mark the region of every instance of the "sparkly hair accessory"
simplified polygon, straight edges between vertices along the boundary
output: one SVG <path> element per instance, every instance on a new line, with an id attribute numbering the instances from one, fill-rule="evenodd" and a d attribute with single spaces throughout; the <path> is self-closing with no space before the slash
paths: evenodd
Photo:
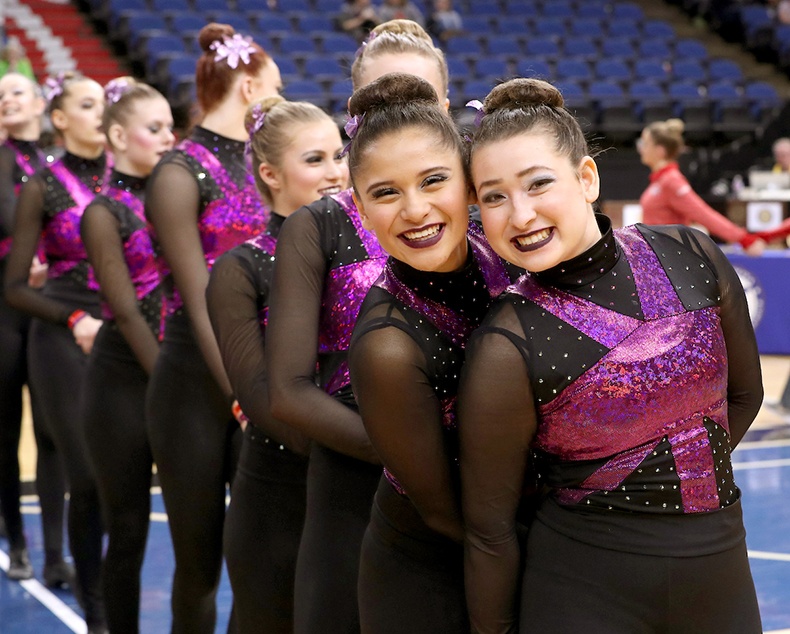
<path id="1" fill-rule="evenodd" d="M 253 107 L 251 112 L 252 118 L 252 122 L 248 129 L 249 136 L 252 137 L 263 127 L 267 113 L 263 112 L 262 108 L 260 103 L 256 103 Z"/>
<path id="2" fill-rule="evenodd" d="M 464 105 L 468 107 L 474 108 L 477 112 L 474 123 L 476 127 L 480 126 L 483 118 L 486 114 L 483 108 L 483 104 L 478 100 L 471 100 Z"/>
<path id="3" fill-rule="evenodd" d="M 349 151 L 354 138 L 363 122 L 365 115 L 364 113 L 359 115 L 355 115 L 352 117 L 348 117 L 344 127 L 345 132 L 349 138 L 349 142 L 343 149 L 340 155 L 341 157 L 346 155 Z"/>
<path id="4" fill-rule="evenodd" d="M 58 96 L 63 93 L 65 78 L 65 73 L 61 72 L 54 77 L 50 77 L 44 82 L 43 89 L 44 98 L 49 103 Z"/>
<path id="5" fill-rule="evenodd" d="M 237 33 L 232 36 L 224 36 L 221 41 L 219 40 L 212 42 L 209 48 L 216 51 L 215 62 L 225 59 L 229 67 L 235 70 L 237 68 L 240 61 L 246 65 L 250 63 L 250 55 L 257 50 L 254 46 L 250 37 L 244 37 Z"/>
<path id="6" fill-rule="evenodd" d="M 354 59 L 358 58 L 362 53 L 367 45 L 377 37 L 379 33 L 371 31 L 366 38 L 355 52 Z"/>
<path id="7" fill-rule="evenodd" d="M 130 83 L 124 78 L 110 80 L 105 86 L 104 91 L 106 100 L 108 104 L 116 104 L 122 97 L 131 87 Z"/>

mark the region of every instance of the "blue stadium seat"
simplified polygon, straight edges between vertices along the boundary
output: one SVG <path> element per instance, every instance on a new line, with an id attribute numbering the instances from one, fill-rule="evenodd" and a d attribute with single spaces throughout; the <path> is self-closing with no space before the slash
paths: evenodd
<path id="1" fill-rule="evenodd" d="M 294 31 L 289 19 L 284 16 L 273 13 L 265 13 L 254 17 L 252 21 L 255 28 L 262 33 L 285 33 L 289 34 Z"/>
<path id="2" fill-rule="evenodd" d="M 636 50 L 630 38 L 614 37 L 604 38 L 601 42 L 601 53 L 604 58 L 613 58 L 634 59 L 636 56 Z"/>
<path id="3" fill-rule="evenodd" d="M 571 101 L 584 99 L 586 96 L 585 92 L 582 86 L 577 82 L 569 80 L 558 80 L 553 82 L 555 87 L 560 91 L 566 101 Z"/>
<path id="4" fill-rule="evenodd" d="M 478 2 L 480 1 L 470 3 L 469 8 L 469 14 L 474 15 L 486 15 L 490 17 L 498 16 L 501 12 L 501 8 L 489 2 Z"/>
<path id="5" fill-rule="evenodd" d="M 654 38 L 671 39 L 675 37 L 675 32 L 673 26 L 668 22 L 664 20 L 654 19 L 650 19 L 642 22 L 642 36 L 645 38 Z"/>
<path id="6" fill-rule="evenodd" d="M 643 59 L 648 58 L 659 58 L 665 60 L 671 58 L 673 54 L 666 40 L 662 38 L 641 39 L 638 44 L 638 56 Z"/>
<path id="7" fill-rule="evenodd" d="M 621 1 L 612 3 L 612 18 L 627 18 L 640 21 L 644 18 L 644 14 L 642 8 L 634 2 L 623 2 Z"/>
<path id="8" fill-rule="evenodd" d="M 142 39 L 157 34 L 164 34 L 168 32 L 168 28 L 163 16 L 149 12 L 137 13 L 129 16 L 125 23 L 123 32 L 129 35 L 126 43 L 131 54 L 135 53 Z"/>
<path id="9" fill-rule="evenodd" d="M 487 45 L 487 50 L 489 55 L 514 58 L 523 55 L 522 47 L 518 38 L 511 36 L 500 35 L 495 37 L 488 38 Z"/>
<path id="10" fill-rule="evenodd" d="M 473 35 L 488 34 L 492 31 L 493 27 L 491 17 L 486 15 L 479 16 L 475 15 L 463 16 L 463 29 L 467 32 Z"/>
<path id="11" fill-rule="evenodd" d="M 633 39 L 640 37 L 641 30 L 638 21 L 634 19 L 625 17 L 616 17 L 608 20 L 607 31 L 609 37 L 625 37 Z"/>
<path id="12" fill-rule="evenodd" d="M 730 59 L 718 58 L 714 58 L 709 61 L 708 66 L 708 73 L 711 81 L 722 80 L 728 80 L 734 82 L 739 82 L 743 80 L 743 73 L 739 64 Z"/>
<path id="13" fill-rule="evenodd" d="M 498 16 L 499 19 L 491 19 L 495 32 L 505 35 L 510 35 L 522 37 L 528 36 L 532 32 L 529 20 L 523 16 L 510 15 L 508 16 Z"/>
<path id="14" fill-rule="evenodd" d="M 307 14 L 299 17 L 296 21 L 298 29 L 305 33 L 313 33 L 330 32 L 334 30 L 334 26 L 331 17 L 320 15 L 313 15 Z"/>
<path id="15" fill-rule="evenodd" d="M 668 98 L 666 91 L 658 84 L 654 82 L 643 80 L 634 80 L 627 87 L 627 93 L 636 103 L 655 102 L 666 102 Z"/>
<path id="16" fill-rule="evenodd" d="M 654 59 L 637 59 L 634 64 L 634 76 L 635 80 L 642 80 L 649 81 L 653 83 L 666 81 L 669 77 L 666 66 L 662 61 Z"/>
<path id="17" fill-rule="evenodd" d="M 194 76 L 196 68 L 197 57 L 186 55 L 178 55 L 168 59 L 162 70 L 161 84 L 166 86 L 169 93 L 174 94 L 178 84 L 179 78 L 190 75 Z"/>
<path id="18" fill-rule="evenodd" d="M 483 51 L 482 47 L 476 38 L 468 36 L 458 36 L 450 39 L 447 43 L 445 49 L 448 54 L 456 55 L 477 56 L 482 55 Z"/>
<path id="19" fill-rule="evenodd" d="M 307 79 L 290 82 L 284 85 L 284 94 L 289 100 L 298 101 L 300 100 L 307 101 L 323 106 L 326 100 L 325 92 L 319 82 Z"/>
<path id="20" fill-rule="evenodd" d="M 699 61 L 694 59 L 688 60 L 679 59 L 674 61 L 672 65 L 672 74 L 675 80 L 680 81 L 690 81 L 703 82 L 707 80 L 707 71 Z"/>
<path id="21" fill-rule="evenodd" d="M 305 13 L 313 11 L 313 8 L 311 0 L 285 0 L 279 3 L 280 10 L 286 10 L 290 12 L 305 12 Z"/>
<path id="22" fill-rule="evenodd" d="M 602 59 L 595 64 L 595 72 L 598 79 L 603 80 L 608 80 L 614 82 L 629 82 L 633 77 L 633 73 L 630 67 L 625 61 L 617 59 Z"/>
<path id="23" fill-rule="evenodd" d="M 279 49 L 282 54 L 289 55 L 306 55 L 315 54 L 319 52 L 314 39 L 310 36 L 302 34 L 291 34 L 281 40 L 279 44 Z"/>
<path id="24" fill-rule="evenodd" d="M 587 95 L 592 100 L 601 103 L 619 103 L 624 101 L 626 97 L 624 90 L 619 84 L 611 81 L 601 80 L 592 80 L 587 87 Z"/>
<path id="25" fill-rule="evenodd" d="M 325 54 L 338 55 L 353 55 L 356 51 L 359 45 L 351 36 L 341 33 L 325 33 L 320 37 L 322 50 Z"/>
<path id="26" fill-rule="evenodd" d="M 200 16 L 190 12 L 171 16 L 171 29 L 175 32 L 179 34 L 197 33 L 207 24 L 206 20 Z"/>
<path id="27" fill-rule="evenodd" d="M 475 69 L 475 75 L 480 78 L 496 78 L 500 80 L 506 79 L 510 74 L 508 64 L 502 60 L 491 58 L 482 57 L 473 61 L 473 66 Z"/>
<path id="28" fill-rule="evenodd" d="M 231 26 L 238 32 L 247 36 L 252 29 L 251 23 L 245 15 L 233 11 L 225 10 L 208 10 L 203 13 L 207 20 L 219 23 L 227 24 Z"/>
<path id="29" fill-rule="evenodd" d="M 148 11 L 148 6 L 146 0 L 107 0 L 107 10 L 109 27 L 111 32 L 117 31 L 119 24 L 124 16 L 137 12 L 141 12 Z"/>
<path id="30" fill-rule="evenodd" d="M 340 5 L 336 0 L 314 0 L 314 7 L 315 11 L 320 12 L 327 13 L 333 15 L 339 13 L 339 9 Z"/>
<path id="31" fill-rule="evenodd" d="M 744 28 L 745 42 L 749 43 L 755 38 L 760 30 L 765 29 L 770 29 L 773 25 L 774 20 L 767 6 L 755 4 L 748 4 L 740 7 L 740 18 Z"/>
<path id="32" fill-rule="evenodd" d="M 172 11 L 183 11 L 185 12 L 193 10 L 191 6 L 186 0 L 150 0 L 150 6 L 151 10 L 161 13 Z"/>
<path id="33" fill-rule="evenodd" d="M 466 78 L 470 73 L 470 67 L 466 58 L 461 56 L 455 57 L 457 56 L 448 55 L 447 60 L 449 76 L 452 78 Z"/>
<path id="34" fill-rule="evenodd" d="M 569 19 L 575 16 L 575 9 L 572 3 L 566 0 L 553 0 L 543 4 L 542 15 L 548 18 L 558 18 Z"/>
<path id="35" fill-rule="evenodd" d="M 694 38 L 682 38 L 675 41 L 674 52 L 678 58 L 705 60 L 708 55 L 707 47 L 699 40 Z"/>
<path id="36" fill-rule="evenodd" d="M 570 35 L 575 37 L 598 38 L 603 37 L 604 33 L 603 21 L 598 18 L 579 18 L 570 22 Z M 568 41 L 569 37 L 564 40 Z"/>
<path id="37" fill-rule="evenodd" d="M 228 9 L 228 3 L 224 0 L 193 0 L 194 9 L 198 12 L 203 13 L 211 11 L 224 11 Z"/>
<path id="38" fill-rule="evenodd" d="M 571 58 L 575 58 L 591 60 L 599 56 L 599 49 L 595 39 L 585 37 L 577 36 L 566 38 L 562 44 L 562 51 L 565 56 Z"/>
<path id="39" fill-rule="evenodd" d="M 752 101 L 766 106 L 775 107 L 781 104 L 782 100 L 776 89 L 771 83 L 763 81 L 753 81 L 746 83 L 744 90 L 744 96 Z"/>
<path id="40" fill-rule="evenodd" d="M 544 36 L 562 38 L 567 34 L 567 27 L 565 19 L 561 18 L 548 17 L 540 20 L 536 28 L 537 32 Z"/>
<path id="41" fill-rule="evenodd" d="M 711 82 L 707 88 L 707 98 L 714 102 L 729 101 L 741 101 L 741 93 L 735 85 L 727 81 Z"/>
<path id="42" fill-rule="evenodd" d="M 583 2 L 576 7 L 576 17 L 579 19 L 590 18 L 605 19 L 609 17 L 606 7 L 606 5 L 586 2 Z"/>
<path id="43" fill-rule="evenodd" d="M 555 38 L 548 37 L 536 37 L 532 38 L 528 38 L 525 43 L 525 51 L 528 56 L 534 56 L 540 59 L 557 58 L 560 54 L 559 46 Z"/>
<path id="44" fill-rule="evenodd" d="M 552 71 L 549 64 L 540 60 L 521 60 L 517 66 L 517 75 L 524 77 L 530 77 L 547 80 L 547 81 L 552 79 Z"/>
<path id="45" fill-rule="evenodd" d="M 280 71 L 281 75 L 286 76 L 296 76 L 301 75 L 298 64 L 296 62 L 293 58 L 283 55 L 279 55 L 275 61 Z"/>
<path id="46" fill-rule="evenodd" d="M 336 59 L 323 56 L 306 59 L 304 65 L 304 75 L 308 78 L 318 81 L 332 81 L 343 78 L 346 74 L 345 70 Z"/>
<path id="47" fill-rule="evenodd" d="M 472 79 L 465 82 L 463 86 L 463 93 L 464 105 L 468 100 L 475 99 L 482 100 L 494 86 L 495 82 L 492 80 L 486 80 Z"/>
<path id="48" fill-rule="evenodd" d="M 145 41 L 143 45 L 146 67 L 149 73 L 153 71 L 156 65 L 157 60 L 164 56 L 168 56 L 182 55 L 188 52 L 183 41 L 179 36 L 170 34 L 158 34 L 148 37 Z"/>
<path id="49" fill-rule="evenodd" d="M 588 81 L 593 75 L 591 68 L 589 63 L 583 60 L 575 58 L 566 58 L 558 60 L 555 66 L 555 75 L 558 80 L 566 80 L 571 79 L 581 81 Z"/>

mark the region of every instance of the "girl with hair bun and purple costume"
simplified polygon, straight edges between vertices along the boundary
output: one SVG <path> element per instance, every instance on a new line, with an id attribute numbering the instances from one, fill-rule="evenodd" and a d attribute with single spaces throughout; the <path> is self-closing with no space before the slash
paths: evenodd
<path id="1" fill-rule="evenodd" d="M 99 83 L 79 75 L 67 74 L 49 80 L 45 88 L 49 115 L 55 129 L 62 138 L 66 153 L 60 159 L 41 169 L 23 186 L 18 199 L 12 246 L 4 278 L 8 304 L 33 316 L 28 349 L 28 360 L 31 386 L 38 399 L 38 413 L 48 434 L 52 436 L 64 462 L 69 485 L 68 530 L 70 548 L 76 568 L 76 593 L 82 605 L 90 632 L 101 632 L 106 628 L 100 586 L 102 526 L 96 483 L 90 467 L 84 434 L 80 397 L 86 374 L 88 356 L 98 330 L 102 324 L 97 284 L 79 233 L 79 224 L 85 208 L 106 183 L 109 175 L 102 124 L 104 93 Z M 30 264 L 40 246 L 48 262 L 47 281 L 40 291 L 28 286 Z"/>
<path id="2" fill-rule="evenodd" d="M 582 132 L 556 88 L 536 79 L 515 79 L 495 87 L 482 104 L 482 119 L 471 146 L 471 171 L 485 232 L 493 248 L 505 259 L 529 271 L 500 297 L 470 341 L 459 396 L 460 457 L 466 539 L 465 575 L 471 620 L 474 632 L 712 633 L 755 634 L 761 631 L 757 601 L 746 552 L 739 490 L 734 481 L 730 454 L 751 425 L 763 399 L 759 357 L 743 289 L 728 259 L 705 234 L 686 227 L 634 225 L 613 231 L 609 220 L 592 209 L 599 193 L 599 177 Z M 523 560 L 516 533 L 516 515 L 530 463 L 546 489 L 529 530 Z"/>
<path id="3" fill-rule="evenodd" d="M 209 313 L 233 390 L 245 415 L 249 417 L 225 523 L 224 552 L 234 596 L 234 612 L 239 632 L 263 632 L 289 634 L 293 631 L 293 595 L 296 558 L 305 515 L 307 458 L 311 439 L 271 416 L 267 392 L 267 357 L 264 339 L 277 240 L 283 221 L 297 209 L 323 197 L 337 194 L 347 187 L 348 171 L 338 126 L 326 113 L 311 103 L 286 101 L 277 95 L 251 106 L 247 118 L 250 140 L 251 165 L 258 189 L 271 212 L 266 232 L 225 253 L 214 265 L 207 292 Z"/>
<path id="4" fill-rule="evenodd" d="M 262 97 L 277 94 L 281 87 L 279 70 L 273 59 L 256 44 L 237 33 L 230 26 L 212 23 L 202 29 L 198 39 L 203 52 L 197 63 L 196 82 L 198 101 L 204 115 L 199 126 L 160 162 L 148 181 L 145 206 L 160 251 L 163 279 L 165 327 L 161 349 L 149 381 L 146 410 L 150 441 L 163 492 L 176 559 L 172 591 L 173 629 L 180 632 L 214 632 L 216 617 L 215 597 L 220 577 L 226 488 L 232 477 L 241 440 L 240 424 L 232 413 L 234 399 L 208 316 L 205 293 L 212 265 L 222 253 L 264 231 L 268 214 L 245 163 L 244 148 L 248 135 L 243 121 L 249 105 Z"/>
<path id="5" fill-rule="evenodd" d="M 113 153 L 114 168 L 100 195 L 86 208 L 81 221 L 81 236 L 101 291 L 103 323 L 91 351 L 83 396 L 84 425 L 88 450 L 96 477 L 108 542 L 102 568 L 102 582 L 108 625 L 111 632 L 135 632 L 139 631 L 140 577 L 149 526 L 152 458 L 146 430 L 144 407 L 147 382 L 158 352 L 161 315 L 161 290 L 155 255 L 144 213 L 144 194 L 147 177 L 164 154 L 174 146 L 173 120 L 169 104 L 157 90 L 128 76 L 113 80 L 104 88 L 107 100 L 102 124 Z"/>
<path id="6" fill-rule="evenodd" d="M 356 317 L 365 294 L 382 271 L 387 256 L 372 234 L 364 229 L 349 189 L 296 210 L 284 223 L 278 239 L 266 337 L 271 415 L 313 439 L 307 478 L 307 513 L 296 566 L 294 633 L 299 634 L 358 632 L 359 626 L 357 587 L 360 545 L 370 517 L 371 504 L 381 473 L 381 462 L 364 429 L 350 385 L 347 352 Z M 425 78 L 434 88 L 440 102 L 446 103 L 448 82 L 445 58 L 418 24 L 405 20 L 395 20 L 376 27 L 352 64 L 352 79 L 355 89 L 395 70 Z"/>

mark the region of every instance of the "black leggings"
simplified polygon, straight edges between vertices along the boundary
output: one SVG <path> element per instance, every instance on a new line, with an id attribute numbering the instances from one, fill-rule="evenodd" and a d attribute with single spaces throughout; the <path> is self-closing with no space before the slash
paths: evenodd
<path id="1" fill-rule="evenodd" d="M 762 631 L 757 601 L 744 542 L 724 552 L 699 557 L 664 557 L 626 553 L 591 546 L 563 536 L 536 520 L 530 528 L 521 603 L 520 633 L 586 634 L 758 634 Z"/>
<path id="2" fill-rule="evenodd" d="M 242 634 L 291 634 L 293 630 L 293 602 L 296 559 L 305 516 L 307 459 L 291 452 L 267 437 L 250 423 L 245 432 L 238 468 L 234 480 L 224 528 L 224 552 L 234 597 L 234 610 L 238 631 Z"/>
<path id="3" fill-rule="evenodd" d="M 231 414 L 230 406 L 210 372 L 194 339 L 186 315 L 176 315 L 168 319 L 165 337 L 149 383 L 146 398 L 146 416 L 151 446 L 163 494 L 176 561 L 171 598 L 174 633 L 213 633 L 216 621 L 215 597 L 220 579 L 222 559 L 222 542 L 226 489 L 232 478 L 241 444 L 241 429 Z"/>
<path id="4" fill-rule="evenodd" d="M 340 454 L 315 443 L 310 455 L 307 482 L 307 507 L 305 525 L 297 559 L 295 594 L 295 634 L 351 634 L 359 631 L 359 617 L 357 587 L 361 542 L 370 518 L 373 497 L 382 471 L 380 467 Z"/>
<path id="5" fill-rule="evenodd" d="M 147 377 L 120 333 L 108 323 L 98 333 L 89 360 L 83 399 L 84 422 L 89 454 L 96 476 L 104 522 L 109 538 L 102 568 L 102 585 L 108 626 L 111 632 L 134 633 L 139 631 L 140 577 L 149 527 L 151 471 L 153 461 L 147 435 L 144 412 Z"/>
<path id="6" fill-rule="evenodd" d="M 465 601 L 463 567 L 463 547 L 427 527 L 410 501 L 396 492 L 388 481 L 382 477 L 376 494 L 369 524 L 362 543 L 358 590 L 362 634 L 463 634 L 469 631 L 469 619 Z"/>
<path id="7" fill-rule="evenodd" d="M 76 569 L 78 586 L 75 591 L 85 610 L 86 621 L 90 624 L 104 622 L 104 616 L 100 586 L 100 575 L 102 544 L 102 523 L 96 484 L 89 462 L 85 440 L 80 398 L 87 369 L 87 357 L 78 346 L 68 328 L 34 318 L 31 326 L 28 354 L 30 378 L 34 394 L 38 396 L 39 408 L 46 432 L 51 435 L 63 459 L 69 484 L 70 496 L 68 511 L 68 526 L 69 542 Z"/>
<path id="8" fill-rule="evenodd" d="M 10 548 L 24 548 L 26 544 L 20 510 L 20 476 L 18 454 L 23 410 L 22 391 L 28 380 L 27 352 L 30 318 L 7 306 L 0 290 L 0 511 L 5 518 Z M 40 498 L 44 544 L 48 563 L 55 564 L 63 557 L 63 524 L 65 481 L 62 463 L 52 440 L 35 421 L 40 421 L 41 415 L 37 413 L 38 401 L 32 397 L 31 389 L 31 401 L 38 449 L 36 485 Z M 0 282 L 2 278 L 4 268 L 0 263 Z"/>

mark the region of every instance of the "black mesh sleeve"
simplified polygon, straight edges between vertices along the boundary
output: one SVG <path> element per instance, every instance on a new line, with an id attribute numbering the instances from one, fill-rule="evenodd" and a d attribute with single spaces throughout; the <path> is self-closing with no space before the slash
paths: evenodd
<path id="1" fill-rule="evenodd" d="M 5 279 L 6 301 L 13 307 L 28 314 L 48 321 L 65 325 L 73 309 L 66 304 L 48 297 L 28 285 L 30 267 L 36 252 L 44 220 L 44 197 L 45 185 L 39 177 L 33 177 L 23 186 L 18 200 L 14 223 L 12 248 L 7 260 Z"/>
<path id="2" fill-rule="evenodd" d="M 264 335 L 259 321 L 258 292 L 254 270 L 238 247 L 218 258 L 212 270 L 206 294 L 209 315 L 233 392 L 246 416 L 269 436 L 297 453 L 307 456 L 311 440 L 290 426 L 272 417 L 269 406 L 267 370 Z"/>
<path id="3" fill-rule="evenodd" d="M 140 363 L 150 376 L 159 350 L 158 342 L 139 309 L 135 291 L 124 256 L 119 223 L 114 214 L 105 206 L 99 203 L 93 203 L 88 206 L 82 216 L 80 227 L 81 236 L 89 259 L 105 300 L 111 307 L 116 324 Z"/>
<path id="4" fill-rule="evenodd" d="M 468 347 L 459 394 L 460 459 L 462 488 L 462 506 L 466 532 L 465 555 L 465 577 L 467 601 L 473 632 L 496 634 L 518 632 L 518 593 L 520 577 L 520 551 L 517 533 L 517 513 L 522 495 L 528 459 L 528 448 L 537 427 L 535 408 L 525 361 L 514 341 L 524 335 L 511 305 L 500 304 L 491 319 L 475 333 Z"/>
<path id="5" fill-rule="evenodd" d="M 349 355 L 349 362 L 353 388 L 367 432 L 383 463 L 399 482 L 427 525 L 436 531 L 459 542 L 464 539 L 456 488 L 451 475 L 451 459 L 446 452 L 442 427 L 443 417 L 441 404 L 429 378 L 425 355 L 413 338 L 406 331 L 406 323 L 402 329 L 395 324 L 366 331 L 353 339 Z M 378 306 L 365 316 L 374 319 L 382 307 Z M 358 322 L 357 329 L 365 328 L 365 324 Z"/>
<path id="6" fill-rule="evenodd" d="M 277 250 L 266 339 L 269 361 L 269 390 L 272 412 L 275 417 L 291 425 L 320 443 L 338 452 L 373 463 L 378 463 L 379 459 L 368 438 L 359 414 L 323 391 L 315 382 L 316 365 L 318 354 L 319 321 L 324 281 L 327 270 L 327 257 L 323 251 L 319 228 L 308 208 L 302 208 L 287 218 L 278 237 Z"/>
<path id="7" fill-rule="evenodd" d="M 194 175 L 188 168 L 186 163 L 171 162 L 160 164 L 149 180 L 146 192 L 146 214 L 153 226 L 161 249 L 173 276 L 174 283 L 180 294 L 191 323 L 196 340 L 206 362 L 230 404 L 231 389 L 207 312 L 205 293 L 209 278 L 198 227 L 198 220 L 201 204 L 199 188 Z"/>
<path id="8" fill-rule="evenodd" d="M 8 147 L 0 147 L 0 237 L 11 235 L 13 230 L 14 216 L 16 201 L 14 175 L 16 164 L 16 159 L 13 150 Z"/>

